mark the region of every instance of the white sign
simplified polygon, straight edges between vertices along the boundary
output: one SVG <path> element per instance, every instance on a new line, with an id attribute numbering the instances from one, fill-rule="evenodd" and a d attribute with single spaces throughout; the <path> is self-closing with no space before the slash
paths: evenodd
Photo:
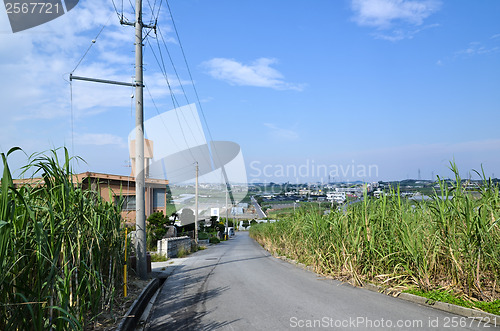
<path id="1" fill-rule="evenodd" d="M 211 216 L 214 216 L 219 217 L 219 208 L 211 208 Z"/>

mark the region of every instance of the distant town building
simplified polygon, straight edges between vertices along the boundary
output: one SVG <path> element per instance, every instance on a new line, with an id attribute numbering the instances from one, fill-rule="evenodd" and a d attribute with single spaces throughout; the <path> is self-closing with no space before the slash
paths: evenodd
<path id="1" fill-rule="evenodd" d="M 326 199 L 331 202 L 333 202 L 331 201 L 341 204 L 339 203 L 344 203 L 346 199 L 346 193 L 347 192 L 335 189 L 337 190 L 330 192 L 327 193 L 327 197 Z"/>

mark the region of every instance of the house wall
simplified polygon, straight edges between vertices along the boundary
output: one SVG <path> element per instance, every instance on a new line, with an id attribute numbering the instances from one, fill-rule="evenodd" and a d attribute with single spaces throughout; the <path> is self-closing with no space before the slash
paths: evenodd
<path id="1" fill-rule="evenodd" d="M 81 184 L 82 189 L 87 190 L 89 189 L 98 192 L 101 197 L 106 201 L 111 203 L 115 203 L 115 199 L 120 196 L 135 196 L 135 181 L 134 177 L 87 172 L 74 175 L 73 182 Z M 169 181 L 156 179 L 146 179 L 145 199 L 146 201 L 145 211 L 146 217 L 157 211 L 166 213 L 166 192 L 165 195 L 165 202 L 163 207 L 153 208 L 153 188 L 165 189 Z M 14 180 L 15 186 L 28 185 L 34 186 L 37 185 L 43 185 L 44 181 L 40 178 L 31 178 L 27 179 L 18 179 Z M 133 226 L 135 223 L 136 214 L 135 210 L 123 210 L 121 214 L 126 223 Z"/>

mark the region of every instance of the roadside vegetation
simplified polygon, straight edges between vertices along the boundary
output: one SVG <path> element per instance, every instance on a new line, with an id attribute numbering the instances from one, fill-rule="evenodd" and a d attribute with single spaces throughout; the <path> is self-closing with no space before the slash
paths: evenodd
<path id="1" fill-rule="evenodd" d="M 9 155 L 19 149 L 14 147 L 5 155 L 1 154 L 4 169 L 0 187 L 0 330 L 77 330 L 92 328 L 102 311 L 112 311 L 115 298 L 121 294 L 125 241 L 119 207 L 102 199 L 98 193 L 83 189 L 74 183 L 70 165 L 71 160 L 65 148 L 63 163 L 59 162 L 58 151 L 52 151 L 47 155 L 38 154 L 31 156 L 28 165 L 23 169 L 42 178 L 40 183 L 15 188 L 7 161 Z"/>
<path id="2" fill-rule="evenodd" d="M 290 258 L 314 267 L 317 272 L 360 285 L 364 282 L 371 282 L 398 290 L 411 290 L 429 293 L 436 290 L 470 302 L 486 302 L 492 304 L 477 306 L 499 315 L 500 289 L 500 206 L 499 187 L 482 174 L 482 185 L 477 187 L 476 195 L 466 191 L 456 166 L 452 163 L 451 168 L 455 176 L 455 181 L 439 180 L 439 188 L 434 192 L 432 200 L 411 203 L 400 196 L 397 188 L 378 199 L 365 197 L 363 201 L 348 206 L 345 211 L 336 209 L 326 216 L 311 208 L 303 208 L 276 223 L 265 223 L 250 227 L 250 235 L 272 253 Z"/>
<path id="3" fill-rule="evenodd" d="M 332 209 L 332 202 L 302 202 L 296 203 L 295 208 L 294 207 L 294 202 L 286 204 L 280 203 L 281 207 L 282 205 L 288 206 L 284 208 L 274 209 L 272 203 L 266 210 L 269 219 L 283 219 L 288 217 L 292 214 L 297 211 L 301 208 L 304 209 L 321 214 L 323 214 L 328 210 Z M 334 202 L 333 207 L 335 207 L 338 205 Z M 277 202 L 273 204 L 278 204 Z"/>

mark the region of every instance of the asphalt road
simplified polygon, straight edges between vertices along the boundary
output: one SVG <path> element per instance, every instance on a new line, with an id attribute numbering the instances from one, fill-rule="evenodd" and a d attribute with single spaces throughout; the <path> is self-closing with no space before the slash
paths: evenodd
<path id="1" fill-rule="evenodd" d="M 264 218 L 268 216 L 263 212 L 263 211 L 261 207 L 258 203 L 256 199 L 252 196 L 251 199 L 252 204 L 253 204 L 259 218 Z"/>
<path id="2" fill-rule="evenodd" d="M 147 330 L 293 330 L 297 329 L 314 330 L 332 329 L 339 330 L 500 330 L 477 321 L 406 301 L 320 277 L 315 274 L 273 257 L 248 236 L 247 232 L 238 232 L 234 238 L 193 254 L 178 266 L 164 284 L 155 302 L 146 326 Z"/>

